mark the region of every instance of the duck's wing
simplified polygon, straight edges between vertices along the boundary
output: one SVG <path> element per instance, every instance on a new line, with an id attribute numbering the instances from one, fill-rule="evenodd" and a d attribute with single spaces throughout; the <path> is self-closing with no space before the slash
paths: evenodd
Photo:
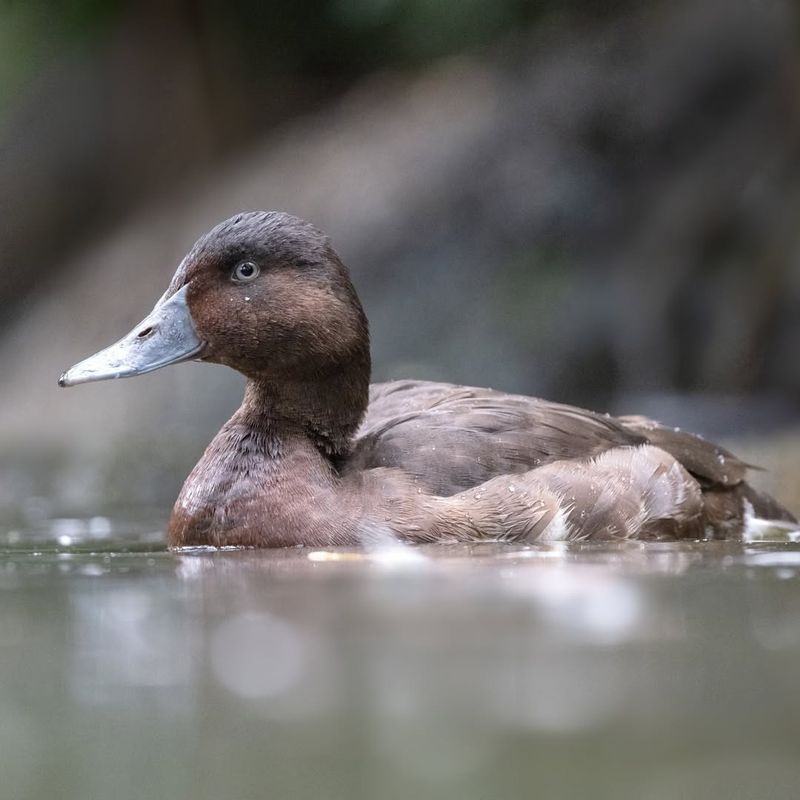
<path id="1" fill-rule="evenodd" d="M 612 447 L 648 443 L 669 452 L 706 488 L 739 486 L 750 467 L 726 449 L 694 434 L 665 426 L 644 416 L 611 417 L 575 407 L 486 389 L 420 381 L 398 381 L 371 385 L 369 410 L 358 434 L 354 456 L 363 466 L 396 466 L 440 483 L 444 472 L 455 469 L 458 473 L 453 492 L 500 474 L 515 473 L 557 460 L 596 455 Z M 478 468 L 463 473 L 466 462 L 471 462 Z"/>
<path id="2" fill-rule="evenodd" d="M 661 425 L 644 417 L 615 418 L 556 403 L 484 389 L 426 382 L 401 381 L 372 386 L 370 408 L 359 432 L 347 469 L 397 468 L 411 475 L 421 493 L 451 500 L 443 520 L 463 526 L 454 535 L 472 536 L 472 532 L 514 538 L 655 537 L 715 535 L 728 536 L 741 532 L 744 515 L 751 513 L 760 518 L 792 521 L 794 517 L 769 496 L 757 492 L 744 481 L 748 465 L 723 448 L 695 435 Z M 530 502 L 527 512 L 516 506 Z"/>
<path id="3" fill-rule="evenodd" d="M 569 406 L 485 389 L 430 382 L 399 381 L 371 386 L 369 410 L 356 438 L 347 469 L 398 468 L 412 474 L 425 491 L 444 497 L 478 485 L 497 476 L 517 474 L 554 461 L 595 456 L 611 448 L 647 443 L 646 437 L 612 418 Z"/>

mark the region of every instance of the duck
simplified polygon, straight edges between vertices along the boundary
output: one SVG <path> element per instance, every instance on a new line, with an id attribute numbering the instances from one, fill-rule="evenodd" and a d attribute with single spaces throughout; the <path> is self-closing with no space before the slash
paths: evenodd
<path id="1" fill-rule="evenodd" d="M 186 479 L 169 518 L 168 546 L 321 547 L 365 545 L 388 540 L 404 543 L 513 542 L 582 542 L 586 540 L 654 540 L 738 538 L 751 518 L 791 525 L 796 521 L 786 508 L 745 481 L 749 466 L 721 446 L 641 416 L 616 417 L 537 398 L 488 389 L 417 380 L 398 380 L 370 385 L 371 363 L 368 322 L 348 271 L 326 234 L 310 223 L 285 212 L 255 211 L 233 215 L 199 238 L 186 255 L 151 313 L 119 341 L 78 363 L 60 376 L 60 386 L 136 376 L 188 360 L 221 364 L 239 372 L 247 379 L 242 404 L 223 426 Z"/>

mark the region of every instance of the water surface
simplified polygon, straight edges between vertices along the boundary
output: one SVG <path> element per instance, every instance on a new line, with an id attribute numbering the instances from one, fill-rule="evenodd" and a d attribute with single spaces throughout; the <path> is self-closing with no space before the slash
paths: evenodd
<path id="1" fill-rule="evenodd" d="M 797 798 L 800 786 L 800 546 L 788 542 L 445 547 L 368 552 L 307 550 L 166 552 L 160 532 L 141 526 L 118 532 L 108 521 L 56 521 L 43 530 L 0 532 L 0 776 L 3 798 L 349 798 L 632 798 Z"/>

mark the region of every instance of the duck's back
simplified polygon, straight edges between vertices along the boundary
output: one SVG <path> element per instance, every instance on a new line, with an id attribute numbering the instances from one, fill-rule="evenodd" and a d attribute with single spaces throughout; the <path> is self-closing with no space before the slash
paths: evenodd
<path id="1" fill-rule="evenodd" d="M 356 438 L 347 469 L 398 468 L 410 473 L 424 491 L 446 497 L 503 475 L 514 475 L 556 462 L 595 457 L 612 449 L 652 444 L 668 453 L 687 469 L 686 481 L 696 481 L 706 498 L 712 526 L 739 524 L 747 501 L 759 516 L 780 519 L 792 518 L 777 502 L 752 490 L 744 481 L 747 466 L 728 451 L 695 435 L 665 427 L 643 417 L 614 418 L 571 406 L 486 389 L 420 381 L 397 381 L 371 385 L 369 409 Z"/>
<path id="2" fill-rule="evenodd" d="M 612 418 L 534 398 L 478 388 L 439 383 L 406 380 L 371 385 L 368 411 L 358 433 L 351 461 L 356 468 L 395 467 L 411 472 L 432 493 L 445 496 L 473 487 L 499 475 L 520 473 L 556 460 L 597 455 L 615 446 L 640 444 L 646 441 L 644 437 L 625 428 Z"/>

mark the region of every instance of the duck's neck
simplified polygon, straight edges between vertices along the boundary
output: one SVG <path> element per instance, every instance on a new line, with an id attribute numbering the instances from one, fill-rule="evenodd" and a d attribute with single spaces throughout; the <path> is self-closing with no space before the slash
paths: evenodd
<path id="1" fill-rule="evenodd" d="M 368 365 L 366 370 L 344 368 L 326 376 L 314 376 L 308 380 L 274 381 L 267 378 L 248 379 L 242 404 L 236 416 L 242 423 L 256 430 L 270 431 L 276 436 L 303 433 L 326 458 L 336 458 L 346 455 L 350 448 L 352 438 L 366 411 L 368 401 L 369 371 Z"/>

